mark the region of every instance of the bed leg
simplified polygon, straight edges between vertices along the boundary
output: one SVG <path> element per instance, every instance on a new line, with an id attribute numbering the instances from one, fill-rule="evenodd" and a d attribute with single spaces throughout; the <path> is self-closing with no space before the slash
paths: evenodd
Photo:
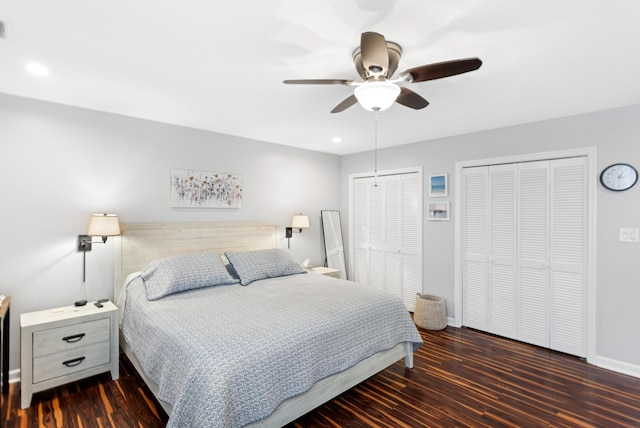
<path id="1" fill-rule="evenodd" d="M 405 342 L 405 367 L 409 368 L 413 368 L 413 343 L 409 342 Z"/>

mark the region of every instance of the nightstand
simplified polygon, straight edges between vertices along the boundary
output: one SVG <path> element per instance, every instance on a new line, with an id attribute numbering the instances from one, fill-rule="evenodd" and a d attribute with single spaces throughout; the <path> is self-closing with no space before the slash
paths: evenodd
<path id="1" fill-rule="evenodd" d="M 314 273 L 322 275 L 329 276 L 335 278 L 340 278 L 340 271 L 341 270 L 332 268 L 326 267 L 314 267 L 310 270 Z"/>
<path id="2" fill-rule="evenodd" d="M 118 319 L 118 309 L 112 302 L 104 302 L 100 308 L 91 303 L 81 307 L 71 306 L 20 314 L 21 338 L 21 408 L 29 408 L 33 393 L 108 371 L 114 380 L 119 378 Z"/>

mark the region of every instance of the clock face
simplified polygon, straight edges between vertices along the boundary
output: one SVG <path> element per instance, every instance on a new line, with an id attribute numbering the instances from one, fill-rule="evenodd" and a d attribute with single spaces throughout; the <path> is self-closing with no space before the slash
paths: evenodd
<path id="1" fill-rule="evenodd" d="M 638 179 L 638 173 L 635 168 L 627 164 L 619 163 L 621 164 L 615 164 L 608 167 L 603 170 L 600 176 L 600 180 L 603 186 L 614 191 L 622 191 L 630 188 L 635 185 Z"/>

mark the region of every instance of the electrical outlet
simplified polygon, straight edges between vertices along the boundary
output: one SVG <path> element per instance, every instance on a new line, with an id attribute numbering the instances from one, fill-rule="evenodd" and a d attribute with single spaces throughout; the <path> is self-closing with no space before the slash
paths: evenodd
<path id="1" fill-rule="evenodd" d="M 619 233 L 619 242 L 627 242 L 636 243 L 640 242 L 640 229 L 636 228 L 622 228 L 621 226 Z"/>

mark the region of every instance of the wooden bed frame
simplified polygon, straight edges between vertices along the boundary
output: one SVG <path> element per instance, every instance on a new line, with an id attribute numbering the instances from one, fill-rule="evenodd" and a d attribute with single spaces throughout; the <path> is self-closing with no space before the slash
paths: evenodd
<path id="1" fill-rule="evenodd" d="M 176 223 L 154 224 L 121 224 L 121 236 L 116 239 L 116 268 L 114 290 L 114 299 L 117 299 L 124 281 L 129 274 L 141 270 L 151 261 L 164 257 L 208 250 L 214 250 L 221 254 L 227 251 L 243 251 L 259 249 L 277 248 L 278 227 L 275 223 L 259 222 L 250 223 Z M 403 342 L 388 350 L 377 353 L 346 370 L 316 382 L 313 387 L 306 392 L 288 399 L 281 403 L 270 416 L 249 426 L 254 427 L 279 427 L 296 419 L 398 361 L 404 357 L 406 367 L 413 368 L 413 343 Z M 158 395 L 159 387 L 146 373 L 124 338 L 120 334 L 120 346 L 154 395 Z M 169 416 L 172 409 L 171 405 L 158 399 Z"/>

